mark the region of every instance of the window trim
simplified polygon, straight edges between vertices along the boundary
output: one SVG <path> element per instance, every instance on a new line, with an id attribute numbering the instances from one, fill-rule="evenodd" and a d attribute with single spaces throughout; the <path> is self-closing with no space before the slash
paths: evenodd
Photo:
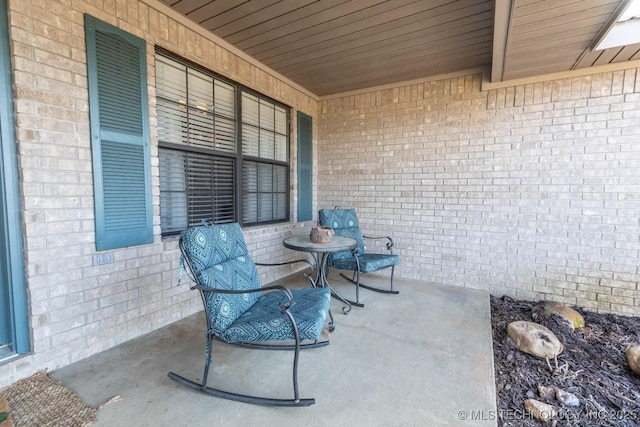
<path id="1" fill-rule="evenodd" d="M 0 196 L 3 200 L 0 204 L 0 209 L 3 209 L 0 236 L 3 240 L 0 244 L 5 250 L 1 261 L 6 266 L 0 270 L 2 276 L 0 286 L 6 289 L 0 289 L 0 294 L 8 296 L 6 303 L 11 313 L 4 313 L 10 345 L 10 350 L 14 353 L 21 354 L 29 352 L 31 347 L 27 290 L 25 272 L 21 198 L 16 145 L 11 71 L 7 11 L 6 0 L 0 0 L 0 50 L 0 69 L 5 71 L 0 77 L 0 86 L 2 105 L 0 109 L 0 139 L 2 143 L 0 149 Z"/>

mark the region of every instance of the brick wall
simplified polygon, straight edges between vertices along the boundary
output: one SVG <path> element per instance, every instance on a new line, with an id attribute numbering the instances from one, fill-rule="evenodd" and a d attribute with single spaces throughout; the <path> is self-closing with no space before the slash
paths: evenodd
<path id="1" fill-rule="evenodd" d="M 505 294 L 532 300 L 544 299 L 561 301 L 594 310 L 640 315 L 640 70 L 633 69 L 481 92 L 481 75 L 473 75 L 324 100 L 320 103 L 319 132 L 320 146 L 318 199 L 320 207 L 356 207 L 366 231 L 393 234 L 402 263 L 395 274 L 450 285 L 484 289 L 498 296 Z"/>
<path id="2" fill-rule="evenodd" d="M 158 173 L 154 78 L 154 45 L 161 46 L 293 107 L 292 141 L 295 141 L 295 108 L 316 117 L 317 101 L 230 51 L 214 39 L 189 29 L 159 1 L 149 0 L 86 1 L 8 0 L 10 42 L 12 51 L 17 140 L 24 210 L 25 256 L 33 353 L 0 366 L 0 388 L 41 369 L 55 369 L 91 355 L 201 310 L 200 297 L 186 286 L 176 287 L 179 261 L 176 238 L 161 240 L 160 234 Z M 145 39 L 147 43 L 151 122 L 153 194 L 155 236 L 153 244 L 111 251 L 115 262 L 94 267 L 92 260 L 95 250 L 92 171 L 89 131 L 87 82 L 83 16 L 85 12 Z M 282 238 L 311 225 L 293 223 L 247 229 L 245 233 L 250 252 L 259 261 L 283 261 L 299 255 L 282 247 Z M 261 267 L 260 271 L 264 282 L 292 272 L 291 268 L 269 269 Z M 297 179 L 292 172 L 292 184 Z"/>

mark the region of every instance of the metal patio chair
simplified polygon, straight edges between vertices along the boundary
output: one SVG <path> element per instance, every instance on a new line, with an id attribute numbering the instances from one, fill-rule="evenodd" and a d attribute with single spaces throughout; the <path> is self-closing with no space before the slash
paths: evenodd
<path id="1" fill-rule="evenodd" d="M 328 341 L 318 341 L 329 312 L 330 298 L 330 289 L 313 287 L 290 289 L 277 285 L 261 287 L 256 265 L 249 255 L 240 226 L 235 224 L 207 225 L 190 228 L 182 233 L 179 244 L 182 254 L 182 259 L 194 281 L 192 288 L 200 292 L 205 309 L 207 323 L 206 344 L 206 359 L 202 383 L 195 382 L 171 372 L 168 377 L 182 384 L 213 396 L 248 403 L 270 406 L 308 406 L 314 403 L 314 399 L 300 399 L 297 374 L 300 349 L 327 345 Z M 212 339 L 247 347 L 263 349 L 293 350 L 293 382 L 294 396 L 290 399 L 279 399 L 238 394 L 206 386 L 212 357 Z"/>
<path id="2" fill-rule="evenodd" d="M 396 294 L 400 292 L 393 289 L 394 267 L 400 263 L 399 257 L 393 253 L 393 239 L 387 236 L 379 237 L 363 235 L 360 229 L 357 215 L 355 209 L 346 209 L 334 208 L 319 210 L 319 225 L 331 227 L 336 235 L 350 237 L 358 241 L 358 248 L 351 252 L 347 251 L 329 254 L 328 266 L 341 270 L 349 270 L 353 272 L 351 278 L 342 273 L 339 274 L 350 282 L 356 285 L 356 300 L 352 304 L 360 307 L 365 306 L 359 302 L 359 291 L 360 287 L 374 291 L 389 294 Z M 360 282 L 360 274 L 382 270 L 391 267 L 390 289 L 384 289 L 366 285 Z M 386 240 L 386 248 L 389 253 L 380 253 L 366 252 L 364 240 Z"/>

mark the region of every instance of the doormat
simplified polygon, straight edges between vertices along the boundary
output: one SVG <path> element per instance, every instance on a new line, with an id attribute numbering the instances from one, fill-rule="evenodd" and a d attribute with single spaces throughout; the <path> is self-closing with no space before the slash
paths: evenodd
<path id="1" fill-rule="evenodd" d="M 38 372 L 30 377 L 19 381 L 4 389 L 0 390 L 0 394 L 6 398 L 9 404 L 11 418 L 15 427 L 30 427 L 34 426 L 43 427 L 85 427 L 97 421 L 97 410 L 83 402 L 77 394 L 60 383 L 44 372 Z"/>

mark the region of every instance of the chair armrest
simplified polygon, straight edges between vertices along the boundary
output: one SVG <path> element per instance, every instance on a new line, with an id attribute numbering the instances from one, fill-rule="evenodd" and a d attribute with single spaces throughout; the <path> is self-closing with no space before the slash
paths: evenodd
<path id="1" fill-rule="evenodd" d="M 205 292 L 209 292 L 227 294 L 239 294 L 278 290 L 284 293 L 288 301 L 287 304 L 280 304 L 280 308 L 283 312 L 287 310 L 291 305 L 293 301 L 293 296 L 289 289 L 281 285 L 271 285 L 258 288 L 252 288 L 240 290 L 233 290 L 209 287 L 200 285 L 195 285 L 190 288 L 192 289 L 199 290 Z"/>
<path id="2" fill-rule="evenodd" d="M 363 235 L 362 237 L 366 239 L 379 240 L 383 239 L 387 239 L 386 247 L 391 252 L 394 245 L 392 238 L 388 236 L 378 236 L 380 237 L 374 236 L 367 236 Z"/>
<path id="3" fill-rule="evenodd" d="M 305 259 L 299 259 L 297 260 L 289 261 L 285 262 L 273 263 L 257 263 L 256 261 L 255 265 L 260 266 L 279 266 L 292 264 L 300 262 L 306 263 L 310 271 L 313 271 L 313 264 L 309 261 Z M 313 285 L 314 282 L 312 278 L 310 273 L 304 272 L 303 273 L 304 277 Z"/>
<path id="4" fill-rule="evenodd" d="M 313 268 L 313 264 L 309 261 L 305 259 L 299 259 L 297 260 L 274 263 L 267 263 L 255 262 L 256 267 L 257 266 L 279 266 L 292 264 L 300 262 L 303 262 L 309 265 L 307 266 L 312 269 Z"/>

